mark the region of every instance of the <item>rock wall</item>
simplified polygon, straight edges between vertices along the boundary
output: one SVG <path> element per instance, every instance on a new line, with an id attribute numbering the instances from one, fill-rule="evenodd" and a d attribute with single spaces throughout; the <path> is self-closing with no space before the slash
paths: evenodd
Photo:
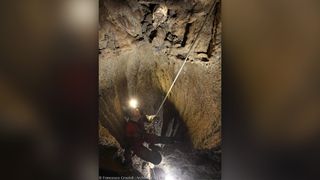
<path id="1" fill-rule="evenodd" d="M 155 113 L 171 84 L 195 38 L 210 9 L 215 1 L 202 0 L 194 1 L 118 1 L 102 0 L 100 1 L 99 66 L 100 122 L 117 140 L 121 144 L 123 140 L 123 109 L 130 97 L 136 97 L 146 112 L 151 114 Z M 175 107 L 187 127 L 193 147 L 197 149 L 211 149 L 219 146 L 221 142 L 221 38 L 220 3 L 217 3 L 207 19 L 206 23 L 185 66 L 168 99 Z"/>

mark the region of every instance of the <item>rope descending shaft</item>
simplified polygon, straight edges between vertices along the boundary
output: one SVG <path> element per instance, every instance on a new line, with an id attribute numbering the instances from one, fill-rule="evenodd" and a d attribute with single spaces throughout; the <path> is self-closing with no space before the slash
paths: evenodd
<path id="1" fill-rule="evenodd" d="M 158 111 L 156 112 L 155 116 L 158 116 L 162 108 L 170 93 L 178 78 L 181 73 L 182 70 L 185 65 L 190 54 L 194 47 L 196 42 L 199 37 L 208 18 L 212 12 L 216 5 L 218 1 L 216 0 L 213 4 L 206 17 L 200 29 L 197 34 L 197 35 L 190 48 L 187 54 L 187 55 L 184 60 L 182 65 L 179 70 L 170 87 L 167 93 L 159 107 Z"/>

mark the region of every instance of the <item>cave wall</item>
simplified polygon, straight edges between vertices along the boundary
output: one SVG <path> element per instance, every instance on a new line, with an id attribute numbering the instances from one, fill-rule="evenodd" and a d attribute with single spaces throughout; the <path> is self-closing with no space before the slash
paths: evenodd
<path id="1" fill-rule="evenodd" d="M 100 124 L 107 129 L 121 144 L 123 140 L 123 109 L 130 97 L 136 97 L 146 112 L 150 114 L 155 113 L 160 104 L 162 99 L 169 88 L 185 57 L 210 8 L 215 1 L 111 1 L 102 0 L 100 4 L 99 59 L 99 82 Z M 198 149 L 214 148 L 220 145 L 221 141 L 221 63 L 221 36 L 220 5 L 219 2 L 210 14 L 201 34 L 185 66 L 168 99 L 176 108 L 187 127 L 193 146 Z"/>

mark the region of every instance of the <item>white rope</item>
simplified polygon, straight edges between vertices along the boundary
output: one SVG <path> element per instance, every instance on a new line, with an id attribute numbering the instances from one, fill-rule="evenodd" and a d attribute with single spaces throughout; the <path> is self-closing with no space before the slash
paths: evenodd
<path id="1" fill-rule="evenodd" d="M 197 35 L 188 52 L 187 55 L 184 60 L 183 63 L 178 72 L 170 87 L 159 108 L 155 115 L 158 116 L 158 115 L 162 108 L 170 93 L 182 70 L 185 65 L 190 54 L 193 49 L 196 42 L 199 37 L 204 26 L 208 18 L 211 14 L 213 9 L 215 8 L 217 1 L 218 0 L 216 0 L 209 11 L 199 31 Z"/>

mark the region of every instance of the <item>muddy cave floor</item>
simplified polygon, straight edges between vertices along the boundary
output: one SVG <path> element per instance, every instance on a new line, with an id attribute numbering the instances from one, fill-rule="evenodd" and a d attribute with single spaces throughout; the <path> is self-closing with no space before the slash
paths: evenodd
<path id="1" fill-rule="evenodd" d="M 181 180 L 206 179 L 221 179 L 221 149 L 220 147 L 208 150 L 197 150 L 193 148 L 189 139 L 186 129 L 183 124 L 179 119 L 172 119 L 168 122 L 164 124 L 162 116 L 160 119 L 152 124 L 146 124 L 146 131 L 152 131 L 157 135 L 173 137 L 178 141 L 176 143 L 167 145 L 157 144 L 159 151 L 162 156 L 162 162 L 158 165 L 153 165 L 152 163 L 145 161 L 134 155 L 132 158 L 132 167 L 125 166 L 122 162 L 124 158 L 123 155 L 125 151 L 121 148 L 113 147 L 100 144 L 99 148 L 100 162 L 99 176 L 103 177 L 114 177 L 118 176 L 129 177 L 142 177 L 147 179 L 166 180 L 170 179 Z M 148 148 L 148 143 L 144 145 Z"/>

